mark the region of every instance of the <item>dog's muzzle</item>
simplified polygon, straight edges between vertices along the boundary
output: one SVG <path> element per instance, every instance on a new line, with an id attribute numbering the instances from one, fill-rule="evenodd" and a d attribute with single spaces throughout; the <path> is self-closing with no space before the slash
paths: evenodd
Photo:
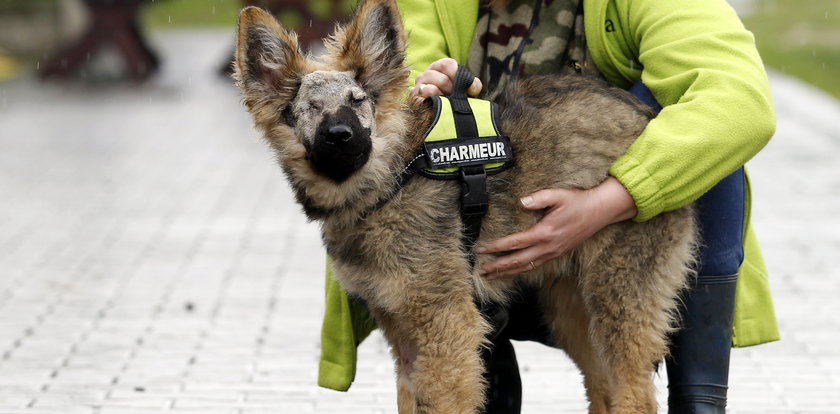
<path id="1" fill-rule="evenodd" d="M 310 155 L 311 161 L 316 172 L 336 182 L 342 182 L 348 178 L 355 172 L 365 165 L 370 155 L 372 144 L 370 137 L 370 129 L 362 128 L 356 116 L 352 112 L 349 114 L 339 111 L 336 115 L 325 119 L 319 127 Z"/>

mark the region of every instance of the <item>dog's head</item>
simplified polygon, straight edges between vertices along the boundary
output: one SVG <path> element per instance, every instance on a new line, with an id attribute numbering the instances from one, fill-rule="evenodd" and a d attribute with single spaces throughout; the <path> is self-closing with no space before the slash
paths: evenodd
<path id="1" fill-rule="evenodd" d="M 239 15 L 235 67 L 235 77 L 243 92 L 244 102 L 267 140 L 278 153 L 281 164 L 295 186 L 304 186 L 308 195 L 321 195 L 320 204 L 336 204 L 344 202 L 338 194 L 348 192 L 338 188 L 355 184 L 367 176 L 382 176 L 384 167 L 376 152 L 387 151 L 386 136 L 394 133 L 388 125 L 387 115 L 399 109 L 407 88 L 408 69 L 404 65 L 406 38 L 394 0 L 368 0 L 361 3 L 352 21 L 328 39 L 325 63 L 317 62 L 302 54 L 295 34 L 282 27 L 271 15 L 255 7 L 245 8 Z"/>

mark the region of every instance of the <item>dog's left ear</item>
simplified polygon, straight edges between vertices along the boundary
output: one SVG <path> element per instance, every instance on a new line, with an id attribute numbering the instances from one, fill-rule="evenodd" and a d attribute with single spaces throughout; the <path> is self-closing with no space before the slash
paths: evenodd
<path id="1" fill-rule="evenodd" d="M 394 0 L 367 0 L 361 2 L 351 22 L 327 41 L 330 64 L 339 70 L 354 72 L 357 83 L 375 100 L 386 98 L 399 99 L 406 93 L 409 71 L 405 64 L 405 50 L 407 41 L 399 11 Z"/>

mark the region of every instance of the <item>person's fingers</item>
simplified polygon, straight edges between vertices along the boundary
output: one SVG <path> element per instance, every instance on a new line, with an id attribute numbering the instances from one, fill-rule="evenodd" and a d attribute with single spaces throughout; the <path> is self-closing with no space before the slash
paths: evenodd
<path id="1" fill-rule="evenodd" d="M 458 67 L 457 61 L 451 58 L 442 58 L 432 63 L 427 70 L 433 70 L 441 73 L 445 75 L 449 78 L 449 83 L 450 87 L 447 93 L 451 92 L 451 85 L 454 81 Z M 483 88 L 483 84 L 478 77 L 475 77 L 471 85 L 467 91 L 468 95 L 473 97 L 478 96 Z M 442 88 L 441 89 L 446 91 L 446 89 Z"/>
<path id="2" fill-rule="evenodd" d="M 451 83 L 452 79 L 447 75 L 440 71 L 429 68 L 418 75 L 415 81 L 416 84 L 425 83 L 433 83 L 438 84 Z"/>
<path id="3" fill-rule="evenodd" d="M 491 242 L 476 247 L 476 252 L 483 254 L 488 253 L 493 253 L 510 251 L 523 249 L 541 241 L 540 231 L 535 226 L 525 230 L 505 236 Z"/>
<path id="4" fill-rule="evenodd" d="M 564 200 L 565 191 L 570 191 L 563 189 L 548 189 L 544 190 L 541 190 L 525 196 L 520 199 L 521 204 L 527 209 L 532 210 L 539 210 L 544 208 L 556 206 Z"/>
<path id="5" fill-rule="evenodd" d="M 423 99 L 420 95 L 420 91 L 423 84 L 420 84 L 416 83 L 414 87 L 410 89 L 409 96 L 412 98 L 419 99 Z"/>
<path id="6" fill-rule="evenodd" d="M 453 86 L 451 82 L 442 79 L 438 76 L 434 75 L 429 75 L 422 78 L 418 77 L 416 86 L 411 90 L 411 96 L 421 96 L 426 97 L 430 96 L 447 95 L 451 93 Z M 468 90 L 468 95 L 474 97 L 478 95 L 482 89 L 482 85 L 479 79 L 475 78 L 474 84 Z M 437 89 L 433 92 L 426 91 L 426 86 L 433 86 Z M 422 82 L 424 80 L 427 82 Z"/>
<path id="7" fill-rule="evenodd" d="M 483 87 L 482 83 L 478 77 L 475 77 L 471 86 L 469 87 L 467 92 L 469 96 L 476 97 L 479 95 Z"/>
<path id="8" fill-rule="evenodd" d="M 458 68 L 458 64 L 456 60 L 452 58 L 443 58 L 435 61 L 430 64 L 427 70 L 433 70 L 441 73 L 447 76 L 451 81 L 455 79 L 455 76 Z"/>
<path id="9" fill-rule="evenodd" d="M 422 84 L 418 96 L 425 98 L 432 96 L 439 96 L 444 94 L 436 85 L 432 84 Z"/>
<path id="10" fill-rule="evenodd" d="M 480 270 L 480 274 L 489 280 L 516 276 L 536 269 L 548 260 L 549 258 L 545 251 L 544 246 L 533 246 L 498 258 L 482 266 Z"/>
<path id="11" fill-rule="evenodd" d="M 451 93 L 452 85 L 451 80 L 444 74 L 440 72 L 431 70 L 427 70 L 419 75 L 416 80 L 416 84 L 423 85 L 423 84 L 436 86 L 439 90 L 447 94 Z"/>

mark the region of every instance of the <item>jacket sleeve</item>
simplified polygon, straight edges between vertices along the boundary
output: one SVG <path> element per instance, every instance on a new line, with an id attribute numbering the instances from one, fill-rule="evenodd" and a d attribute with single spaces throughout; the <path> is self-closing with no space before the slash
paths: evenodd
<path id="1" fill-rule="evenodd" d="M 444 57 L 452 57 L 461 64 L 465 65 L 468 58 L 470 45 L 472 41 L 478 14 L 478 0 L 396 0 L 404 21 L 404 26 L 409 35 L 409 39 L 406 62 L 411 69 L 410 83 L 413 87 L 415 78 L 433 62 Z"/>
<path id="2" fill-rule="evenodd" d="M 676 209 L 693 201 L 756 154 L 769 140 L 775 129 L 775 116 L 767 77 L 750 32 L 745 29 L 732 8 L 722 0 L 612 0 L 606 15 L 615 19 L 612 29 L 616 37 L 610 40 L 609 28 L 599 26 L 609 62 L 614 65 L 611 71 L 624 77 L 625 86 L 640 72 L 641 79 L 664 108 L 629 149 L 611 168 L 610 173 L 622 182 L 634 198 L 639 212 L 635 220 L 644 221 L 664 211 Z"/>
<path id="3" fill-rule="evenodd" d="M 440 19 L 435 4 L 435 0 L 397 0 L 398 6 L 403 16 L 404 27 L 409 36 L 406 61 L 411 71 L 409 85 L 413 87 L 415 79 L 422 72 L 433 62 L 443 57 L 452 56 L 448 47 Z"/>

